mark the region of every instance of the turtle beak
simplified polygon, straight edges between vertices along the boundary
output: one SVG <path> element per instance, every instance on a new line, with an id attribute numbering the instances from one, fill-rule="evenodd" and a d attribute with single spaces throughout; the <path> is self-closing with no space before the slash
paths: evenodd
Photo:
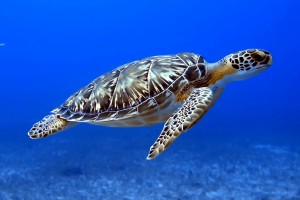
<path id="1" fill-rule="evenodd" d="M 272 56 L 268 51 L 262 50 L 261 49 L 261 53 L 265 54 L 264 55 L 264 60 L 259 64 L 265 65 L 266 67 L 270 67 L 268 66 L 272 65 L 273 61 Z"/>
<path id="2" fill-rule="evenodd" d="M 258 52 L 254 52 L 256 53 L 250 56 L 255 60 L 253 61 L 255 61 L 259 63 L 259 65 L 255 67 L 256 70 L 265 69 L 271 66 L 273 62 L 272 55 L 268 52 L 264 50 L 259 50 Z"/>
<path id="3" fill-rule="evenodd" d="M 273 59 L 271 54 L 269 53 L 270 54 L 266 54 L 266 57 L 264 61 L 263 62 L 264 64 L 265 62 L 268 67 L 273 64 Z"/>

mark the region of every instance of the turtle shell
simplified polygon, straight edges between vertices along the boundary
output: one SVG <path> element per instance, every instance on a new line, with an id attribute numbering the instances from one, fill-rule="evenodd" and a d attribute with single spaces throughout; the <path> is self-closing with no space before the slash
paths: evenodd
<path id="1" fill-rule="evenodd" d="M 155 107 L 161 106 L 172 103 L 172 99 L 167 97 L 177 95 L 182 88 L 190 82 L 195 80 L 200 77 L 203 72 L 204 66 L 204 61 L 202 57 L 198 55 L 190 53 L 183 53 L 174 55 L 158 56 L 148 58 L 123 65 L 116 69 L 99 77 L 83 88 L 68 98 L 66 102 L 52 112 L 69 121 L 76 121 L 95 122 L 103 120 L 115 120 L 130 116 L 136 116 L 140 114 L 145 114 L 155 110 Z"/>

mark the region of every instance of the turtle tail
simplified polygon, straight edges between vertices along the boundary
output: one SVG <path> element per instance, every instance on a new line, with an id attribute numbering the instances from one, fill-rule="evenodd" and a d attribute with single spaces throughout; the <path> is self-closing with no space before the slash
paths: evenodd
<path id="1" fill-rule="evenodd" d="M 29 137 L 32 139 L 36 139 L 46 137 L 50 135 L 54 134 L 67 129 L 77 124 L 76 122 L 70 122 L 65 119 L 64 119 L 57 115 L 53 114 L 45 116 L 41 121 L 40 121 L 34 124 L 28 133 Z"/>

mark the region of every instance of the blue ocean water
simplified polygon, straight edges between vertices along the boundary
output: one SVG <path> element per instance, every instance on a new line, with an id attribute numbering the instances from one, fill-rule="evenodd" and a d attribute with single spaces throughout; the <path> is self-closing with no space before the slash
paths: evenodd
<path id="1" fill-rule="evenodd" d="M 173 199 L 201 200 L 212 199 L 261 199 L 300 200 L 300 130 L 299 126 L 300 112 L 299 100 L 300 95 L 299 40 L 300 3 L 296 0 L 282 1 L 244 1 L 230 0 L 224 1 L 168 0 L 136 1 L 106 0 L 24 1 L 13 0 L 1 3 L 0 20 L 1 111 L 0 122 L 0 200 L 53 200 L 117 199 L 124 200 Z M 171 147 L 154 160 L 149 161 L 145 159 L 149 149 L 161 131 L 162 125 L 142 128 L 112 128 L 83 124 L 48 138 L 39 140 L 30 140 L 26 134 L 32 125 L 62 103 L 72 94 L 98 76 L 128 62 L 156 55 L 172 54 L 182 52 L 192 52 L 203 55 L 208 62 L 214 62 L 231 53 L 248 48 L 261 48 L 270 51 L 273 56 L 273 66 L 261 74 L 250 79 L 229 84 L 215 105 L 198 124 L 178 138 Z"/>

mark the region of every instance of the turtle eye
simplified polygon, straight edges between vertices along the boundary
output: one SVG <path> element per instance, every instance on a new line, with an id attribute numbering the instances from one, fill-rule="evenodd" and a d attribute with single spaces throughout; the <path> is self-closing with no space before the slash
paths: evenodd
<path id="1" fill-rule="evenodd" d="M 258 52 L 251 54 L 251 58 L 255 61 L 260 62 L 264 60 L 266 56 L 263 52 Z"/>

